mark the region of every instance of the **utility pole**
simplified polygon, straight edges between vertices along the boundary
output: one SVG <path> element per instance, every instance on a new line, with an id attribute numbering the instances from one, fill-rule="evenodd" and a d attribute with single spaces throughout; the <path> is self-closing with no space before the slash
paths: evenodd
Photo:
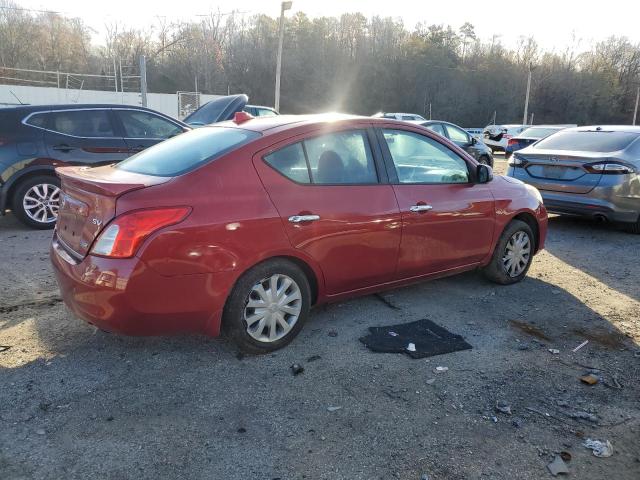
<path id="1" fill-rule="evenodd" d="M 529 124 L 529 125 L 533 125 L 534 115 L 534 113 L 531 113 Z"/>
<path id="2" fill-rule="evenodd" d="M 141 100 L 142 106 L 147 107 L 147 88 L 146 65 L 146 57 L 142 54 L 139 59 L 140 69 L 140 80 L 141 96 Z"/>
<path id="3" fill-rule="evenodd" d="M 635 104 L 633 119 L 633 123 L 631 123 L 635 126 L 636 125 L 637 115 L 640 98 L 640 83 L 637 88 L 637 92 Z"/>
<path id="4" fill-rule="evenodd" d="M 277 57 L 276 75 L 275 84 L 275 104 L 274 106 L 275 110 L 279 112 L 280 106 L 280 95 L 281 73 L 282 55 L 284 31 L 284 19 L 285 11 L 291 9 L 292 5 L 292 1 L 283 1 L 281 4 L 281 12 L 279 24 L 279 39 Z"/>
<path id="5" fill-rule="evenodd" d="M 528 110 L 530 91 L 532 73 L 531 64 L 529 64 L 528 73 L 527 87 L 526 91 L 526 95 L 524 111 L 523 120 L 523 125 L 527 125 Z"/>

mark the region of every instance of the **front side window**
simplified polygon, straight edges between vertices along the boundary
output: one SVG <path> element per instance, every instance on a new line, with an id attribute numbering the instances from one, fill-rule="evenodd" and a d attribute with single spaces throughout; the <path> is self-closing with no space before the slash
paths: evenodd
<path id="1" fill-rule="evenodd" d="M 466 162 L 456 154 L 435 140 L 413 132 L 398 130 L 384 129 L 383 134 L 389 149 L 397 174 L 399 183 L 421 183 L 436 184 L 469 183 L 469 175 Z"/>
<path id="2" fill-rule="evenodd" d="M 179 134 L 183 132 L 182 128 L 170 121 L 156 115 L 145 112 L 132 110 L 115 110 L 116 114 L 121 121 L 127 138 L 146 139 L 165 139 Z"/>
<path id="3" fill-rule="evenodd" d="M 451 125 L 446 125 L 447 132 L 451 141 L 461 144 L 469 144 L 469 135 L 465 132 L 459 128 L 455 127 Z"/>
<path id="4" fill-rule="evenodd" d="M 48 128 L 56 132 L 77 137 L 94 137 L 102 138 L 115 136 L 107 110 L 70 110 L 50 113 Z"/>
<path id="5" fill-rule="evenodd" d="M 176 176 L 192 170 L 203 164 L 214 160 L 259 137 L 260 133 L 241 129 L 222 127 L 206 127 L 190 131 L 157 144 L 117 164 L 114 168 L 136 173 L 158 176 Z"/>

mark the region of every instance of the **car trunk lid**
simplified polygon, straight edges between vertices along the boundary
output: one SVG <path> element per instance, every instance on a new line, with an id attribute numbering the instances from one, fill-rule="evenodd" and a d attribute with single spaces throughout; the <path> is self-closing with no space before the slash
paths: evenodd
<path id="1" fill-rule="evenodd" d="M 78 258 L 85 258 L 94 240 L 110 220 L 115 216 L 117 198 L 130 191 L 168 182 L 172 177 L 159 177 L 133 173 L 107 166 L 94 168 L 86 167 L 62 167 L 55 170 L 62 182 L 60 205 L 56 227 L 56 233 L 58 238 L 67 249 Z"/>
<path id="2" fill-rule="evenodd" d="M 526 180 L 540 190 L 582 194 L 587 193 L 597 186 L 602 174 L 589 173 L 584 167 L 586 164 L 606 160 L 602 153 L 588 152 L 573 152 L 569 154 L 565 151 L 560 150 L 556 151 L 552 150 L 538 151 L 528 149 L 517 152 L 517 156 L 523 161 L 523 167 L 530 176 Z"/>

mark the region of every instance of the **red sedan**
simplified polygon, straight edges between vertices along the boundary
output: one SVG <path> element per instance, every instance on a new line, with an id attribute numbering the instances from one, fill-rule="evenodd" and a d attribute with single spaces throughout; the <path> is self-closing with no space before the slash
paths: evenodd
<path id="1" fill-rule="evenodd" d="M 426 129 L 393 120 L 331 115 L 254 119 L 241 112 L 234 121 L 197 129 L 156 145 L 116 165 L 95 168 L 67 167 L 56 170 L 62 181 L 61 206 L 50 255 L 65 302 L 76 315 L 104 330 L 139 336 L 199 331 L 216 337 L 223 327 L 244 351 L 262 353 L 285 346 L 298 334 L 314 305 L 479 268 L 492 280 L 501 284 L 517 283 L 525 276 L 535 253 L 543 249 L 547 228 L 547 214 L 537 190 L 514 179 L 493 175 L 489 166 L 479 164 L 457 146 Z"/>

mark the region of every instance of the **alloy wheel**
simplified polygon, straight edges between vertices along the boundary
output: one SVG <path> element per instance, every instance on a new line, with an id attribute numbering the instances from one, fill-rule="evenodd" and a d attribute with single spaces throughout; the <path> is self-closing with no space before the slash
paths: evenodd
<path id="1" fill-rule="evenodd" d="M 523 231 L 517 231 L 512 235 L 507 243 L 502 260 L 505 272 L 512 278 L 519 276 L 525 271 L 529 262 L 531 254 L 531 241 L 528 234 Z"/>
<path id="2" fill-rule="evenodd" d="M 32 220 L 39 223 L 46 224 L 52 223 L 56 221 L 59 209 L 60 188 L 52 184 L 44 183 L 32 186 L 25 194 L 23 198 L 23 208 L 27 216 Z"/>
<path id="3" fill-rule="evenodd" d="M 288 276 L 281 274 L 275 274 L 263 279 L 254 285 L 249 293 L 244 311 L 244 319 L 247 333 L 255 340 L 267 343 L 278 341 L 287 335 L 297 322 L 302 310 L 302 297 L 300 288 L 294 280 Z"/>

